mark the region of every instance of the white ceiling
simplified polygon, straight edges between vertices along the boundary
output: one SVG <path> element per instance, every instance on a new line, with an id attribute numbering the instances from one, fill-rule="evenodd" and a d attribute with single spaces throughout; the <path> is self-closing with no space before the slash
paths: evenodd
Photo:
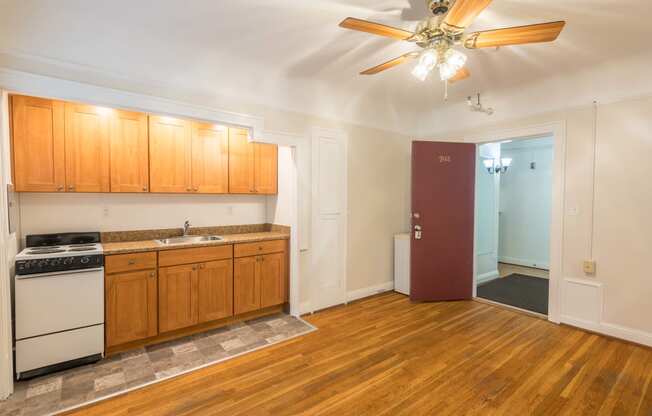
<path id="1" fill-rule="evenodd" d="M 568 77 L 648 53 L 652 2 L 646 0 L 497 0 L 479 16 L 471 29 L 477 30 L 566 19 L 568 25 L 555 43 L 470 51 L 468 65 L 473 78 L 451 86 L 449 102 L 443 102 L 443 84 L 434 79 L 421 83 L 411 77 L 409 64 L 369 77 L 358 76 L 358 72 L 414 49 L 415 45 L 342 29 L 337 24 L 349 15 L 412 30 L 416 24 L 415 16 L 426 15 L 422 0 L 123 0 L 102 1 L 80 0 L 0 0 L 0 64 L 46 73 L 57 67 L 74 80 L 86 72 L 98 74 L 118 86 L 127 82 L 210 95 L 232 97 L 281 109 L 288 109 L 416 134 L 438 129 L 433 125 L 424 125 L 419 116 L 439 111 L 452 116 L 463 109 L 459 104 L 466 96 L 479 91 L 501 102 L 507 94 Z M 570 84 L 567 93 L 574 94 Z"/>

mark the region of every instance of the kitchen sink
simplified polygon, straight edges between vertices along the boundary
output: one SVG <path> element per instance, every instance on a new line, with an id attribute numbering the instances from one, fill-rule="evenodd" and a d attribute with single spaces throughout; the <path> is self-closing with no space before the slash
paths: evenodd
<path id="1" fill-rule="evenodd" d="M 202 236 L 198 236 L 186 235 L 188 236 L 183 236 L 160 239 L 156 240 L 156 242 L 162 245 L 190 244 L 197 243 L 216 241 L 222 241 L 224 237 L 214 235 Z"/>

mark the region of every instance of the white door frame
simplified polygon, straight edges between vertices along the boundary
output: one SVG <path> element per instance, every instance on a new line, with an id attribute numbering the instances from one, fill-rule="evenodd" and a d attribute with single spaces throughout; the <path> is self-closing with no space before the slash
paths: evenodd
<path id="1" fill-rule="evenodd" d="M 343 159 L 342 185 L 341 206 L 342 231 L 339 236 L 341 243 L 340 285 L 341 291 L 336 304 L 345 304 L 347 301 L 347 267 L 348 263 L 347 259 L 348 247 L 348 137 L 345 131 L 318 127 L 314 127 L 312 130 L 311 146 L 312 150 L 312 186 L 311 233 L 312 237 L 311 270 L 315 270 L 316 266 L 316 259 L 319 254 L 314 250 L 317 245 L 315 241 L 321 237 L 315 224 L 320 214 L 318 197 L 320 192 L 319 185 L 319 167 L 315 161 L 318 160 L 318 147 L 316 143 L 319 138 L 327 138 L 340 143 L 344 152 Z M 315 299 L 319 299 L 320 293 L 316 293 L 318 288 L 309 283 L 310 303 L 308 307 L 311 313 L 321 308 L 316 305 Z"/>
<path id="2" fill-rule="evenodd" d="M 478 146 L 482 144 L 511 140 L 519 140 L 547 136 L 554 136 L 553 162 L 552 207 L 550 227 L 550 254 L 549 289 L 548 320 L 555 323 L 560 323 L 562 293 L 562 286 L 563 248 L 563 228 L 565 201 L 566 133 L 566 123 L 561 121 L 513 129 L 497 130 L 470 136 L 463 138 L 465 142 L 476 143 L 476 156 Z M 473 297 L 477 297 L 477 253 L 477 220 L 478 216 L 476 203 L 474 222 Z"/>
<path id="3" fill-rule="evenodd" d="M 302 240 L 306 239 L 307 230 L 301 218 L 307 215 L 302 208 L 301 200 L 307 197 L 305 190 L 305 184 L 302 183 L 301 178 L 305 176 L 307 168 L 306 163 L 309 159 L 309 153 L 308 142 L 303 136 L 285 132 L 280 132 L 266 131 L 262 140 L 255 138 L 256 142 L 275 144 L 279 146 L 286 146 L 292 149 L 296 165 L 295 168 L 295 177 L 291 186 L 291 190 L 294 207 L 294 212 L 291 219 L 290 252 L 290 294 L 289 298 L 290 308 L 290 314 L 294 316 L 299 316 L 306 311 L 301 311 L 300 296 L 300 286 L 301 282 L 300 267 L 300 252 L 306 245 Z"/>

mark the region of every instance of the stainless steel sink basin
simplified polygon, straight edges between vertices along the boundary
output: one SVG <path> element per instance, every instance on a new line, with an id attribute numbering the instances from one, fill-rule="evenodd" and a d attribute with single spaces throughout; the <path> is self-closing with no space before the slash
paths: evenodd
<path id="1" fill-rule="evenodd" d="M 222 241 L 224 237 L 212 235 L 204 236 L 199 236 L 189 235 L 187 236 L 182 236 L 156 240 L 156 242 L 162 245 L 190 244 L 214 241 Z"/>

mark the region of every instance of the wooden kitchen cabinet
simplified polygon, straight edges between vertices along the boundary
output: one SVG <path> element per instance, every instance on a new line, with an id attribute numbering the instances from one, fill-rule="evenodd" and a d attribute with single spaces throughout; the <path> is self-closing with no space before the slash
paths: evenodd
<path id="1" fill-rule="evenodd" d="M 193 192 L 191 180 L 191 155 L 192 123 L 186 120 L 167 117 L 149 116 L 149 158 L 150 188 L 151 192 L 172 193 L 188 193 Z"/>
<path id="2" fill-rule="evenodd" d="M 248 129 L 228 128 L 229 142 L 229 193 L 237 193 L 244 194 L 255 193 L 255 148 L 254 144 L 248 141 Z"/>
<path id="3" fill-rule="evenodd" d="M 260 265 L 261 307 L 264 308 L 285 303 L 286 299 L 286 253 L 274 253 L 260 256 Z"/>
<path id="4" fill-rule="evenodd" d="M 154 336 L 158 334 L 157 321 L 158 310 L 157 301 L 157 287 L 156 270 L 152 269 L 106 275 L 106 345 L 110 347 Z"/>
<path id="5" fill-rule="evenodd" d="M 277 181 L 278 161 L 277 146 L 270 144 L 252 143 L 248 141 L 248 129 L 229 128 L 229 193 L 248 194 L 277 194 Z"/>
<path id="6" fill-rule="evenodd" d="M 159 268 L 159 283 L 158 287 L 159 299 L 159 326 L 160 332 L 165 332 L 187 327 L 194 325 L 198 322 L 197 305 L 197 286 L 198 282 L 197 269 L 197 264 L 184 265 Z"/>
<path id="7" fill-rule="evenodd" d="M 287 301 L 287 253 L 285 240 L 274 240 L 265 242 L 236 244 L 234 248 L 235 257 L 234 264 L 234 311 L 236 315 L 242 313 L 272 306 L 281 305 Z M 253 256 L 237 257 L 255 252 L 266 253 Z"/>
<path id="8" fill-rule="evenodd" d="M 110 192 L 110 160 L 109 139 L 111 110 L 94 106 L 72 103 L 65 103 L 65 164 L 66 188 L 68 192 Z"/>
<path id="9" fill-rule="evenodd" d="M 13 152 L 13 170 L 15 190 L 19 192 L 65 192 L 65 149 L 64 144 L 65 104 L 59 101 L 15 95 L 11 97 L 12 142 Z"/>
<path id="10" fill-rule="evenodd" d="M 199 264 L 197 272 L 197 296 L 198 322 L 202 323 L 232 316 L 233 314 L 233 260 L 227 260 L 213 261 Z"/>
<path id="11" fill-rule="evenodd" d="M 149 152 L 148 119 L 147 114 L 117 110 L 113 110 L 111 118 L 110 141 L 110 192 L 138 193 L 149 192 Z"/>
<path id="12" fill-rule="evenodd" d="M 261 308 L 260 299 L 260 267 L 257 255 L 256 257 L 246 257 L 234 259 L 234 270 L 233 274 L 234 288 L 234 314 L 239 314 L 256 310 Z"/>
<path id="13" fill-rule="evenodd" d="M 254 146 L 255 162 L 255 170 L 254 175 L 255 189 L 256 193 L 263 194 L 277 194 L 278 184 L 277 185 L 278 167 L 278 149 L 277 145 L 269 144 L 257 143 Z"/>
<path id="14" fill-rule="evenodd" d="M 228 185 L 229 165 L 229 148 L 228 131 L 227 127 L 211 124 L 194 122 L 192 130 L 192 158 L 191 179 L 193 191 L 198 193 L 219 194 L 228 193 L 229 189 Z"/>

